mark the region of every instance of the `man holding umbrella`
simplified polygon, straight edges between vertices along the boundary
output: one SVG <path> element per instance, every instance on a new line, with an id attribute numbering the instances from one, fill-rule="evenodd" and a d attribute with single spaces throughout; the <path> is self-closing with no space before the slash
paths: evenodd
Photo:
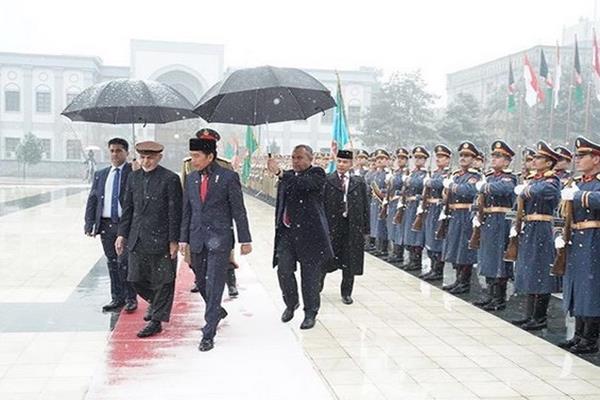
<path id="1" fill-rule="evenodd" d="M 330 261 L 334 256 L 330 240 L 328 226 L 323 203 L 323 188 L 326 181 L 326 174 L 322 168 L 312 166 L 313 150 L 307 145 L 298 145 L 292 152 L 292 170 L 282 171 L 277 160 L 270 158 L 268 162 L 268 170 L 279 178 L 276 205 L 276 221 L 273 265 L 278 267 L 277 272 L 280 286 L 286 307 L 281 318 L 282 322 L 288 322 L 293 318 L 295 309 L 299 306 L 298 288 L 295 275 L 296 264 L 300 262 L 302 295 L 304 303 L 305 317 L 300 327 L 302 329 L 310 329 L 314 327 L 320 306 L 320 283 L 325 263 Z"/>

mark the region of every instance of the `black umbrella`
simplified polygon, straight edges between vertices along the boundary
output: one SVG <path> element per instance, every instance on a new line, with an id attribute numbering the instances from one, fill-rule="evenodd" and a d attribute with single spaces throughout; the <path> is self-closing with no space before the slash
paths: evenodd
<path id="1" fill-rule="evenodd" d="M 74 121 L 81 121 L 116 124 L 155 123 L 161 124 L 179 120 L 199 118 L 192 110 L 193 106 L 183 95 L 169 85 L 154 81 L 123 79 L 117 79 L 112 81 L 102 82 L 87 88 L 72 101 L 61 114 Z"/>
<path id="2" fill-rule="evenodd" d="M 270 66 L 264 66 L 255 68 L 243 69 L 235 71 L 226 78 L 209 89 L 203 96 L 195 107 L 194 111 L 208 122 L 215 122 L 246 125 L 255 125 L 294 120 L 303 120 L 317 113 L 322 112 L 335 106 L 335 101 L 327 88 L 316 79 L 302 70 L 291 68 L 278 68 Z"/>

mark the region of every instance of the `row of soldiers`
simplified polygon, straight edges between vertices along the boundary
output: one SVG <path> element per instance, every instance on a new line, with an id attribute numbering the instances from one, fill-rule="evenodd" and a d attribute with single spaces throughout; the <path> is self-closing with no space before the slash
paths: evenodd
<path id="1" fill-rule="evenodd" d="M 513 323 L 526 330 L 539 330 L 547 327 L 547 312 L 551 294 L 562 290 L 564 310 L 576 318 L 576 332 L 573 338 L 560 344 L 574 353 L 597 353 L 600 322 L 600 146 L 581 136 L 575 142 L 575 156 L 565 147 L 552 147 L 540 140 L 535 149 L 524 149 L 522 170 L 516 173 L 509 169 L 516 153 L 506 142 L 499 140 L 493 142 L 490 149 L 489 169 L 484 171 L 484 154 L 473 143 L 466 141 L 458 146 L 458 170 L 450 170 L 453 153 L 448 146 L 441 144 L 434 147 L 435 167 L 429 171 L 426 167 L 430 154 L 426 147 L 398 148 L 393 157 L 384 149 L 379 149 L 370 154 L 364 151 L 357 152 L 354 174 L 363 176 L 370 190 L 370 232 L 366 250 L 408 271 L 421 270 L 424 249 L 431 262 L 431 268 L 419 276 L 427 281 L 443 280 L 445 263 L 451 263 L 455 271 L 455 281 L 442 287 L 454 295 L 469 292 L 473 267 L 477 263 L 479 274 L 486 278 L 488 293 L 473 304 L 493 312 L 506 308 L 507 282 L 513 280 L 516 293 L 526 296 L 526 313 Z M 554 225 L 560 206 L 567 224 L 562 234 L 556 232 Z M 574 158 L 579 176 L 573 178 L 567 168 Z M 564 257 L 564 271 L 558 271 L 557 252 Z M 516 217 L 513 225 L 510 217 L 516 207 Z M 414 165 L 408 168 L 411 157 Z"/>

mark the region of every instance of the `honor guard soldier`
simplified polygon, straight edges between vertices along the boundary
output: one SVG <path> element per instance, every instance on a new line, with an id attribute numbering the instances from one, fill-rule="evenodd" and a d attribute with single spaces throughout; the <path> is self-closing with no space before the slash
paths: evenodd
<path id="1" fill-rule="evenodd" d="M 572 201 L 572 223 L 570 239 L 568 244 L 561 238 L 557 238 L 557 248 L 566 248 L 566 269 L 563 282 L 563 307 L 576 321 L 574 338 L 558 344 L 576 354 L 586 354 L 598 352 L 598 340 L 600 324 L 600 145 L 592 142 L 583 137 L 578 137 L 575 143 L 576 151 L 576 164 L 577 172 L 584 174 L 575 180 L 575 185 L 563 189 L 562 194 L 563 201 Z"/>
<path id="2" fill-rule="evenodd" d="M 374 154 L 376 169 L 373 175 L 371 185 L 372 193 L 372 197 L 370 209 L 370 236 L 376 238 L 377 247 L 373 255 L 386 257 L 388 254 L 388 248 L 389 244 L 387 232 L 386 219 L 382 217 L 382 210 L 385 205 L 387 193 L 386 183 L 387 169 L 389 163 L 390 157 L 389 153 L 383 149 L 377 149 Z"/>
<path id="3" fill-rule="evenodd" d="M 238 267 L 238 265 L 234 257 L 234 251 L 232 250 L 228 266 L 226 283 L 228 288 L 228 293 L 230 297 L 237 297 L 239 294 L 235 272 Z M 201 139 L 213 140 L 217 143 L 220 139 L 220 136 L 218 132 L 209 128 L 204 128 L 195 133 L 196 138 Z M 194 171 L 191 162 L 191 157 L 189 156 L 183 159 L 183 162 L 181 175 L 183 188 L 185 188 L 187 176 Z M 217 156 L 216 162 L 222 167 L 234 171 L 230 161 Z M 187 264 L 191 266 L 191 259 L 189 249 L 187 249 L 184 258 Z M 194 293 L 200 292 L 197 283 L 190 291 Z"/>
<path id="4" fill-rule="evenodd" d="M 364 178 L 369 169 L 368 167 L 369 159 L 369 153 L 364 150 L 358 150 L 355 157 L 356 163 L 352 171 L 353 175 L 360 176 Z"/>
<path id="5" fill-rule="evenodd" d="M 513 150 L 502 140 L 496 140 L 491 147 L 491 171 L 487 172 L 485 179 L 477 182 L 476 187 L 478 191 L 478 207 L 483 206 L 473 218 L 473 227 L 480 230 L 478 261 L 479 274 L 486 278 L 489 294 L 474 304 L 490 311 L 503 310 L 506 306 L 506 296 L 507 282 L 512 276 L 512 263 L 504 260 L 504 253 L 507 247 L 511 223 L 506 214 L 512 210 L 515 198 L 514 189 L 517 184 L 517 177 L 508 168 L 515 154 Z M 483 221 L 478 219 L 483 215 Z"/>
<path id="6" fill-rule="evenodd" d="M 376 242 L 376 220 L 371 210 L 372 208 L 373 201 L 377 201 L 374 197 L 372 189 L 372 185 L 374 180 L 376 169 L 376 165 L 374 156 L 376 152 L 374 152 L 369 155 L 368 165 L 368 169 L 365 173 L 364 178 L 367 186 L 368 194 L 368 198 L 370 202 L 370 231 L 368 241 L 365 246 L 365 251 L 372 252 L 377 251 Z"/>
<path id="7" fill-rule="evenodd" d="M 472 225 L 471 208 L 477 192 L 475 185 L 481 178 L 481 174 L 477 170 L 472 168 L 472 164 L 479 152 L 473 143 L 466 141 L 461 143 L 458 150 L 459 156 L 459 169 L 443 182 L 446 192 L 449 216 L 446 210 L 439 217 L 443 219 L 450 217 L 447 234 L 443 246 L 443 261 L 452 263 L 456 273 L 456 279 L 453 283 L 442 288 L 454 294 L 459 294 L 469 292 L 473 264 L 477 263 L 477 251 L 468 247 L 472 233 Z"/>
<path id="8" fill-rule="evenodd" d="M 556 164 L 554 171 L 557 177 L 560 179 L 562 187 L 564 186 L 572 175 L 572 172 L 568 170 L 572 162 L 573 156 L 572 152 L 564 146 L 558 146 L 553 150 L 560 155 L 560 159 Z"/>
<path id="9" fill-rule="evenodd" d="M 408 172 L 408 163 L 410 156 L 409 152 L 406 148 L 402 147 L 396 150 L 396 168 L 391 179 L 391 187 L 390 200 L 388 204 L 387 222 L 388 234 L 389 238 L 392 242 L 392 253 L 387 261 L 391 263 L 404 263 L 404 241 L 403 222 L 397 223 L 396 219 L 398 208 L 406 206 L 402 201 L 404 186 L 404 182 L 403 178 Z"/>
<path id="10" fill-rule="evenodd" d="M 559 291 L 560 283 L 558 278 L 549 273 L 554 262 L 555 254 L 553 228 L 554 215 L 560 199 L 560 180 L 552 170 L 561 156 L 543 141 L 539 141 L 536 147 L 537 151 L 532 165 L 536 171 L 527 184 L 522 184 L 515 187 L 515 192 L 522 204 L 524 225 L 520 233 L 512 226 L 509 237 L 518 237 L 518 253 L 515 265 L 515 293 L 527 295 L 526 310 L 523 318 L 511 321 L 525 330 L 538 330 L 547 327 L 547 311 L 551 294 Z"/>
<path id="11" fill-rule="evenodd" d="M 519 179 L 519 183 L 525 183 L 528 178 L 534 171 L 533 161 L 536 151 L 530 147 L 526 147 L 522 153 L 522 158 L 521 171 L 517 172 L 517 175 Z"/>
<path id="12" fill-rule="evenodd" d="M 450 174 L 450 164 L 452 152 L 448 147 L 442 144 L 438 144 L 434 149 L 435 153 L 437 169 L 431 173 L 431 177 L 425 177 L 424 182 L 424 195 L 418 213 L 422 212 L 426 212 L 424 224 L 425 238 L 425 246 L 430 262 L 431 267 L 429 272 L 421 277 L 427 281 L 437 281 L 443 278 L 444 261 L 442 259 L 442 249 L 443 241 L 436 238 L 436 229 L 438 224 L 438 220 L 443 207 L 442 202 L 443 182 Z"/>
<path id="13" fill-rule="evenodd" d="M 429 156 L 428 151 L 422 146 L 415 146 L 412 151 L 412 156 L 414 160 L 414 168 L 404 181 L 404 197 L 406 204 L 406 208 L 403 220 L 404 238 L 404 244 L 407 248 L 409 253 L 409 258 L 408 263 L 402 265 L 401 268 L 407 271 L 414 271 L 422 269 L 422 253 L 425 242 L 425 232 L 422 230 L 416 231 L 412 229 L 417 215 L 417 210 L 422 199 L 423 187 L 423 181 L 428 174 L 425 165 Z"/>
<path id="14" fill-rule="evenodd" d="M 341 296 L 343 304 L 353 304 L 352 294 L 355 275 L 363 275 L 364 259 L 364 247 L 365 237 L 369 232 L 369 207 L 366 184 L 362 177 L 351 174 L 353 155 L 352 151 L 344 150 L 338 150 L 336 160 L 336 171 L 328 175 L 323 193 L 325 214 L 327 218 L 332 247 L 334 254 L 334 260 L 326 264 L 325 272 L 332 272 L 338 269 L 342 270 Z"/>

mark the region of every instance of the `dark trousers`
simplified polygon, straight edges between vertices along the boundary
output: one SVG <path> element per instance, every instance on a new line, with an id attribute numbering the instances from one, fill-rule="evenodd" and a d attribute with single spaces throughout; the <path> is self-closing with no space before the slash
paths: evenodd
<path id="1" fill-rule="evenodd" d="M 192 268 L 196 276 L 196 280 L 199 291 L 205 302 L 205 325 L 202 330 L 203 332 L 203 337 L 211 339 L 215 336 L 221 313 L 221 302 L 227 276 L 227 272 L 229 265 L 229 252 L 211 252 L 205 246 L 201 253 L 191 253 L 191 258 Z"/>
<path id="2" fill-rule="evenodd" d="M 294 308 L 299 304 L 298 287 L 295 275 L 296 265 L 299 261 L 294 238 L 290 230 L 286 228 L 282 228 L 281 236 L 278 241 L 277 251 L 278 263 L 277 273 L 280 287 L 283 296 L 283 300 L 287 308 Z M 300 263 L 301 287 L 304 306 L 304 310 L 307 315 L 316 316 L 320 307 L 320 283 L 323 273 L 320 265 L 316 265 Z"/>
<path id="3" fill-rule="evenodd" d="M 126 249 L 124 255 L 118 256 L 115 249 L 115 243 L 117 236 L 118 224 L 112 222 L 108 219 L 102 219 L 100 229 L 101 241 L 107 261 L 111 290 L 111 296 L 113 301 L 123 302 L 136 300 L 136 294 L 131 284 L 127 281 L 128 265 L 128 255 Z"/>
<path id="4" fill-rule="evenodd" d="M 350 269 L 346 267 L 343 267 L 342 272 L 341 292 L 341 296 L 351 296 L 352 294 L 354 282 L 354 275 Z"/>
<path id="5" fill-rule="evenodd" d="M 339 234 L 342 239 L 340 248 L 334 250 L 336 259 L 338 260 L 342 271 L 341 294 L 343 296 L 351 296 L 354 283 L 354 275 L 348 265 L 350 262 L 348 255 L 350 254 L 348 243 L 348 238 L 350 231 L 349 223 L 347 218 L 343 218 L 339 228 L 341 228 Z M 360 227 L 355 227 L 355 229 L 360 229 Z"/>
<path id="6" fill-rule="evenodd" d="M 133 282 L 133 285 L 138 294 L 149 304 L 150 316 L 153 321 L 168 322 L 169 320 L 174 298 L 175 288 L 175 281 L 156 286 L 155 287 L 148 282 Z"/>

